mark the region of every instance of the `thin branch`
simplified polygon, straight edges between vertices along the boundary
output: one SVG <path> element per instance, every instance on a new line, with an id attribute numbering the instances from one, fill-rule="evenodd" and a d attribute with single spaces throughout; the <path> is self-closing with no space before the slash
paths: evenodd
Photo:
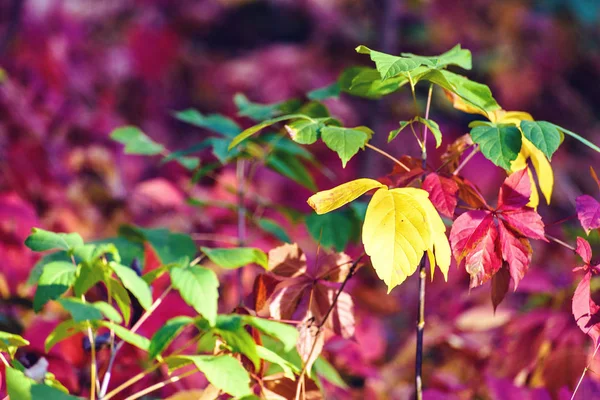
<path id="1" fill-rule="evenodd" d="M 475 145 L 475 146 L 469 155 L 461 162 L 453 173 L 453 175 L 457 175 L 472 158 L 477 154 L 479 150 L 479 146 Z"/>
<path id="2" fill-rule="evenodd" d="M 393 161 L 408 172 L 410 172 L 410 168 L 409 168 L 399 160 L 386 152 L 366 142 L 365 146 L 379 153 Z"/>
<path id="3" fill-rule="evenodd" d="M 11 366 L 10 365 L 3 353 L 0 352 L 0 358 L 3 363 L 7 368 Z"/>
<path id="4" fill-rule="evenodd" d="M 550 240 L 570 250 L 574 252 L 576 251 L 576 248 L 561 240 L 548 234 L 545 234 L 545 237 Z"/>
<path id="5" fill-rule="evenodd" d="M 161 364 L 160 363 L 152 366 L 137 374 L 104 396 L 101 400 L 108 400 L 127 388 L 145 377 L 152 372 L 159 368 Z"/>
<path id="6" fill-rule="evenodd" d="M 415 387 L 417 400 L 423 400 L 422 372 L 423 354 L 424 331 L 425 323 L 425 303 L 426 265 L 426 257 L 424 254 L 419 265 L 419 291 L 418 312 L 416 332 L 417 333 L 416 342 L 415 374 Z"/>
<path id="7" fill-rule="evenodd" d="M 574 400 L 576 394 L 588 370 L 590 370 L 590 367 L 597 353 L 600 348 L 600 341 L 599 341 L 595 348 L 595 349 L 592 355 L 592 358 L 584 369 L 571 397 L 571 400 Z"/>
<path id="8" fill-rule="evenodd" d="M 425 119 L 429 119 L 429 114 L 431 102 L 432 98 L 433 84 L 430 84 L 427 101 L 425 115 Z M 428 128 L 427 124 L 423 124 L 423 147 L 426 148 L 427 140 L 427 132 Z M 424 156 L 423 159 L 426 159 L 426 156 Z"/>
<path id="9" fill-rule="evenodd" d="M 125 400 L 134 400 L 144 396 L 154 391 L 164 387 L 171 383 L 177 382 L 183 378 L 191 375 L 200 371 L 198 369 L 194 369 L 171 377 L 170 378 L 156 384 L 148 387 L 145 389 L 140 391 L 133 395 L 126 398 Z"/>

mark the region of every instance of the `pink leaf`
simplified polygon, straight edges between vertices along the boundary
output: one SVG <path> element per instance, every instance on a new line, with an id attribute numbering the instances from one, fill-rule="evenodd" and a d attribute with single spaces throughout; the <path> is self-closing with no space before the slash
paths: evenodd
<path id="1" fill-rule="evenodd" d="M 469 211 L 459 216 L 454 222 L 450 234 L 450 240 L 455 259 L 459 262 L 465 257 L 467 253 L 471 251 L 483 237 L 483 233 L 489 229 L 489 225 L 493 223 L 493 215 L 487 211 Z"/>
<path id="2" fill-rule="evenodd" d="M 588 241 L 578 236 L 577 241 L 577 245 L 576 252 L 583 260 L 585 264 L 590 264 L 592 255 L 592 251 L 590 245 Z"/>
<path id="3" fill-rule="evenodd" d="M 457 202 L 457 193 L 459 189 L 458 185 L 454 180 L 441 176 L 436 173 L 429 173 L 423 182 L 422 188 L 430 194 L 429 198 L 438 211 L 442 214 L 451 218 L 453 217 Z"/>
<path id="4" fill-rule="evenodd" d="M 505 180 L 500 189 L 498 199 L 498 210 L 512 210 L 522 208 L 528 204 L 531 194 L 531 183 L 529 177 L 527 168 L 524 169 L 512 174 Z"/>
<path id="5" fill-rule="evenodd" d="M 598 312 L 599 308 L 591 298 L 590 293 L 590 282 L 592 274 L 588 271 L 578 285 L 573 296 L 572 305 L 572 311 L 576 321 L 581 330 L 592 338 L 597 345 L 600 335 L 600 329 Z"/>
<path id="6" fill-rule="evenodd" d="M 499 222 L 499 227 L 501 251 L 503 260 L 507 262 L 509 267 L 510 277 L 513 279 L 515 290 L 527 271 L 531 261 L 532 250 L 527 240 L 523 238 L 518 238 L 512 234 L 503 222 Z"/>
<path id="7" fill-rule="evenodd" d="M 485 230 L 480 233 L 480 239 L 475 247 L 467 254 L 465 262 L 465 267 L 471 278 L 470 288 L 481 285 L 492 277 L 502 266 L 502 261 L 500 257 L 497 244 L 498 232 L 491 215 L 485 218 L 492 223 L 487 223 L 483 222 L 480 226 L 484 226 Z"/>
<path id="8" fill-rule="evenodd" d="M 594 229 L 600 228 L 600 204 L 597 200 L 592 197 L 588 195 L 583 195 L 576 198 L 576 208 L 578 217 L 582 226 L 587 233 Z"/>
<path id="9" fill-rule="evenodd" d="M 544 226 L 540 215 L 534 210 L 525 206 L 524 208 L 512 211 L 505 212 L 501 214 L 502 218 L 512 230 L 516 231 L 520 235 L 534 239 L 542 240 L 547 242 L 548 241 L 545 237 Z"/>

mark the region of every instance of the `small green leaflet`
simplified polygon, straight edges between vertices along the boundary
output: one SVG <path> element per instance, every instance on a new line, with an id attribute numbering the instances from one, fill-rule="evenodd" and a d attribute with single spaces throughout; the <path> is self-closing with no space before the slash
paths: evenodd
<path id="1" fill-rule="evenodd" d="M 76 268 L 71 262 L 61 261 L 56 261 L 45 265 L 39 280 L 33 303 L 34 311 L 38 313 L 48 301 L 57 299 L 74 284 L 76 276 Z"/>
<path id="2" fill-rule="evenodd" d="M 88 324 L 84 322 L 76 322 L 71 319 L 62 322 L 55 327 L 53 331 L 48 334 L 45 341 L 45 349 L 48 353 L 56 344 L 65 339 L 85 330 L 88 326 Z"/>
<path id="3" fill-rule="evenodd" d="M 576 133 L 559 126 L 555 124 L 550 124 L 552 125 L 560 131 L 574 138 L 592 149 L 598 152 L 600 152 L 600 147 L 589 141 Z"/>
<path id="4" fill-rule="evenodd" d="M 233 139 L 229 145 L 228 149 L 230 150 L 251 136 L 265 128 L 279 122 L 287 120 L 296 119 L 306 119 L 310 121 L 314 121 L 313 119 L 303 114 L 291 114 L 269 119 L 247 129 L 242 132 Z"/>
<path id="5" fill-rule="evenodd" d="M 307 228 L 312 238 L 324 248 L 334 248 L 338 251 L 343 251 L 352 238 L 354 220 L 352 218 L 351 211 L 347 209 L 333 211 L 322 215 L 314 213 L 308 215 L 305 221 Z"/>
<path id="6" fill-rule="evenodd" d="M 171 360 L 190 360 L 200 371 L 204 373 L 208 381 L 214 386 L 235 397 L 242 397 L 252 394 L 250 387 L 250 377 L 247 372 L 238 360 L 229 355 L 213 356 L 205 355 L 183 356 L 172 357 Z"/>
<path id="7" fill-rule="evenodd" d="M 110 292 L 112 297 L 115 301 L 120 310 L 124 320 L 125 324 L 128 325 L 130 320 L 131 314 L 131 300 L 129 295 L 127 291 L 121 283 L 117 279 L 110 277 L 106 282 L 107 288 Z"/>
<path id="8" fill-rule="evenodd" d="M 187 109 L 182 111 L 176 112 L 173 115 L 176 119 L 185 122 L 194 126 L 207 129 L 223 135 L 223 136 L 231 138 L 235 136 L 241 132 L 241 129 L 237 123 L 229 118 L 219 114 L 204 115 L 194 109 Z"/>
<path id="9" fill-rule="evenodd" d="M 278 239 L 282 241 L 288 243 L 292 243 L 290 238 L 282 227 L 275 221 L 271 219 L 265 218 L 261 218 L 256 224 L 264 231 L 274 236 Z"/>
<path id="10" fill-rule="evenodd" d="M 532 121 L 522 120 L 520 126 L 524 136 L 537 148 L 545 154 L 548 159 L 550 159 L 559 146 L 562 141 L 563 137 L 560 131 L 556 127 L 555 125 L 545 121 Z"/>
<path id="11" fill-rule="evenodd" d="M 340 94 L 340 86 L 338 82 L 329 85 L 318 89 L 316 89 L 307 93 L 307 97 L 311 100 L 316 100 L 320 101 L 331 98 L 338 98 Z"/>
<path id="12" fill-rule="evenodd" d="M 309 120 L 297 120 L 285 125 L 285 128 L 291 139 L 298 143 L 308 145 L 315 143 L 318 137 L 320 129 L 324 126 L 321 122 Z"/>
<path id="13" fill-rule="evenodd" d="M 113 262 L 109 263 L 111 268 L 119 278 L 122 283 L 137 299 L 142 307 L 146 310 L 152 305 L 152 294 L 148 285 L 132 268 Z"/>
<path id="14" fill-rule="evenodd" d="M 372 99 L 376 99 L 396 91 L 410 81 L 406 76 L 400 75 L 382 81 L 380 73 L 375 68 L 361 67 L 350 67 L 342 72 L 338 78 L 338 82 L 342 91 L 352 95 Z"/>
<path id="15" fill-rule="evenodd" d="M 74 298 L 64 298 L 57 300 L 71 315 L 76 323 L 86 321 L 94 321 L 101 320 L 103 317 L 102 313 L 99 309 L 88 303 L 84 303 L 82 300 Z"/>
<path id="16" fill-rule="evenodd" d="M 276 103 L 268 104 L 263 104 L 251 102 L 245 95 L 239 93 L 234 96 L 234 102 L 238 109 L 238 115 L 247 117 L 255 121 L 262 121 L 283 114 L 288 114 L 294 112 L 302 105 L 301 101 L 294 99 Z"/>
<path id="17" fill-rule="evenodd" d="M 193 319 L 186 316 L 180 316 L 168 320 L 160 329 L 155 332 L 150 341 L 148 352 L 148 358 L 151 360 L 161 354 L 185 327 L 193 323 Z"/>
<path id="18" fill-rule="evenodd" d="M 81 398 L 69 395 L 68 393 L 65 393 L 57 388 L 39 383 L 37 383 L 22 372 L 14 368 L 6 368 L 6 383 L 8 396 L 13 400 L 45 400 L 49 399 L 56 400 L 81 400 Z"/>
<path id="19" fill-rule="evenodd" d="M 116 336 L 120 338 L 124 341 L 138 348 L 147 352 L 150 346 L 150 340 L 145 337 L 133 332 L 126 328 L 122 326 L 109 321 L 99 321 L 98 324 L 113 330 Z"/>
<path id="20" fill-rule="evenodd" d="M 164 146 L 155 142 L 145 134 L 138 128 L 134 126 L 123 126 L 112 131 L 110 137 L 114 140 L 125 145 L 125 154 L 146 155 L 155 155 L 160 154 L 165 151 Z"/>
<path id="21" fill-rule="evenodd" d="M 31 234 L 25 239 L 25 245 L 33 251 L 39 252 L 44 251 L 57 249 L 61 250 L 70 251 L 76 247 L 81 246 L 84 244 L 83 240 L 79 234 L 75 233 L 57 233 L 48 231 L 38 228 L 32 228 Z"/>
<path id="22" fill-rule="evenodd" d="M 201 247 L 202 252 L 214 263 L 223 268 L 232 269 L 238 268 L 250 264 L 255 263 L 266 269 L 267 267 L 267 256 L 261 249 L 245 247 L 233 248 L 213 248 Z"/>
<path id="23" fill-rule="evenodd" d="M 257 353 L 258 357 L 273 364 L 277 365 L 283 370 L 284 376 L 290 379 L 294 379 L 294 373 L 300 373 L 300 369 L 274 352 L 262 346 L 256 346 Z"/>
<path id="24" fill-rule="evenodd" d="M 253 363 L 255 370 L 260 369 L 260 359 L 257 353 L 255 341 L 242 324 L 242 318 L 237 315 L 219 315 L 216 322 L 215 331 L 231 349 L 233 352 L 243 354 Z"/>
<path id="25" fill-rule="evenodd" d="M 388 136 L 388 143 L 390 142 L 397 137 L 399 133 L 412 123 L 414 121 L 410 120 L 412 121 L 400 121 L 399 123 L 400 127 L 397 129 L 390 132 Z"/>
<path id="26" fill-rule="evenodd" d="M 74 282 L 74 292 L 76 296 L 80 296 L 84 294 L 99 282 L 103 281 L 105 277 L 105 272 L 101 266 L 97 263 L 82 263 L 78 269 L 76 278 Z"/>
<path id="27" fill-rule="evenodd" d="M 280 322 L 247 315 L 242 316 L 245 323 L 278 340 L 281 341 L 284 347 L 285 351 L 290 351 L 295 348 L 298 336 L 298 331 L 293 327 Z"/>
<path id="28" fill-rule="evenodd" d="M 8 333 L 9 332 L 0 331 L 0 350 L 8 353 L 13 357 L 18 347 L 28 346 L 31 343 L 19 335 Z"/>
<path id="29" fill-rule="evenodd" d="M 104 301 L 98 301 L 91 304 L 97 309 L 100 310 L 103 315 L 109 320 L 118 324 L 122 323 L 123 319 L 118 311 L 110 304 Z"/>
<path id="30" fill-rule="evenodd" d="M 472 129 L 470 133 L 472 139 L 475 143 L 479 144 L 482 154 L 496 165 L 510 171 L 511 162 L 516 159 L 520 151 L 522 143 L 521 138 L 521 133 L 519 129 L 513 125 L 505 124 L 487 124 L 478 126 Z"/>
<path id="31" fill-rule="evenodd" d="M 438 124 L 434 121 L 430 119 L 426 119 L 421 117 L 416 116 L 416 121 L 417 121 L 428 127 L 434 136 L 436 141 L 436 149 L 437 147 L 438 149 L 442 142 L 442 134 Z"/>
<path id="32" fill-rule="evenodd" d="M 450 65 L 455 65 L 467 70 L 472 69 L 472 56 L 470 51 L 466 49 L 462 49 L 460 43 L 448 51 L 438 56 L 425 56 L 415 55 L 411 53 L 401 53 L 401 57 L 411 58 L 418 60 L 422 60 L 423 65 L 429 66 L 427 62 L 431 63 L 433 68 L 440 69 Z"/>
<path id="33" fill-rule="evenodd" d="M 215 273 L 209 269 L 197 266 L 185 268 L 173 268 L 170 272 L 171 281 L 174 288 L 178 290 L 181 296 L 186 303 L 191 306 L 208 321 L 211 325 L 215 324 L 217 316 L 218 294 L 219 281 Z"/>
<path id="34" fill-rule="evenodd" d="M 369 141 L 373 133 L 373 131 L 366 127 L 345 128 L 341 127 L 329 126 L 321 130 L 322 141 L 332 150 L 337 152 L 342 162 L 344 169 L 347 163 L 360 149 L 364 149 L 365 144 Z"/>

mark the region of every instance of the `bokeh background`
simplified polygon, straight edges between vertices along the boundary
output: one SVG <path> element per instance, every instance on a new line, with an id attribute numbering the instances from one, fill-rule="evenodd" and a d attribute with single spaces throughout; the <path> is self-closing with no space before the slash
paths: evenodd
<path id="1" fill-rule="evenodd" d="M 388 53 L 438 54 L 459 43 L 473 52 L 473 69 L 467 76 L 488 84 L 503 109 L 529 111 L 536 119 L 553 121 L 600 144 L 600 2 L 593 0 L 412 0 L 1 0 L 0 5 L 0 63 L 5 75 L 0 88 L 0 253 L 1 291 L 0 328 L 23 333 L 40 352 L 46 335 L 59 320 L 56 314 L 33 316 L 26 304 L 32 290 L 24 284 L 37 257 L 22 245 L 32 226 L 59 231 L 78 231 L 86 240 L 113 236 L 120 224 L 129 223 L 193 233 L 204 246 L 203 235 L 236 236 L 235 215 L 219 209 L 194 207 L 185 200 L 190 197 L 236 201 L 226 186 L 236 185 L 235 168 L 227 167 L 191 186 L 189 171 L 174 163 L 160 164 L 158 159 L 123 155 L 122 147 L 108 138 L 113 128 L 125 124 L 139 125 L 149 136 L 173 150 L 189 145 L 206 136 L 204 131 L 176 121 L 171 112 L 192 107 L 204 113 L 224 113 L 248 127 L 251 121 L 236 117 L 233 95 L 242 92 L 252 101 L 268 103 L 306 96 L 306 92 L 331 84 L 346 66 L 370 64 L 368 58 L 354 52 L 359 43 Z M 534 246 L 534 265 L 519 287 L 493 314 L 488 285 L 469 292 L 467 272 L 452 268 L 448 285 L 438 276 L 428 288 L 425 374 L 428 399 L 567 399 L 589 359 L 591 342 L 577 327 L 570 312 L 570 301 L 577 278 L 570 270 L 576 265 L 573 255 L 555 246 Z M 411 279 L 388 295 L 372 271 L 365 269 L 349 285 L 357 306 L 357 332 L 355 340 L 331 339 L 324 351 L 350 387 L 346 390 L 328 384 L 328 398 L 409 399 L 413 391 L 414 329 L 417 280 Z M 581 234 L 575 216 L 575 198 L 583 192 L 598 197 L 598 189 L 588 173 L 589 165 L 600 167 L 598 154 L 568 138 L 552 160 L 556 183 L 551 206 L 539 207 L 550 233 L 571 242 Z M 400 92 L 381 100 L 369 101 L 344 96 L 326 101 L 331 112 L 349 126 L 366 125 L 375 129 L 375 142 L 384 146 L 387 132 L 415 113 L 409 92 Z M 384 176 L 393 166 L 376 154 L 362 153 L 343 170 L 335 154 L 317 145 L 309 147 L 328 171 L 313 170 L 319 189 L 326 189 L 354 176 Z M 84 390 L 87 356 L 76 342 L 57 347 L 50 355 L 51 368 L 72 391 Z M 259 170 L 249 190 L 309 213 L 305 200 L 311 192 L 267 171 Z M 434 93 L 432 118 L 440 123 L 445 140 L 437 155 L 455 138 L 467 132 L 471 117 L 453 110 L 441 93 Z M 478 155 L 464 172 L 493 202 L 503 173 Z M 590 370 L 576 398 L 591 399 L 600 396 L 599 376 Z M 287 225 L 289 235 L 309 251 L 316 247 L 303 224 Z M 398 142 L 387 148 L 392 155 L 417 154 L 416 145 Z M 252 244 L 267 250 L 277 242 L 250 231 Z M 188 379 L 158 395 L 205 384 L 200 380 Z M 134 352 L 123 358 L 123 377 L 137 364 Z M 154 320 L 154 328 L 173 315 L 167 312 Z M 599 236 L 594 232 L 589 238 L 596 247 Z M 225 294 L 223 311 L 232 310 Z M 200 158 L 212 161 L 209 151 Z M 563 226 L 551 223 L 567 218 Z M 600 360 L 591 367 L 600 372 Z"/>

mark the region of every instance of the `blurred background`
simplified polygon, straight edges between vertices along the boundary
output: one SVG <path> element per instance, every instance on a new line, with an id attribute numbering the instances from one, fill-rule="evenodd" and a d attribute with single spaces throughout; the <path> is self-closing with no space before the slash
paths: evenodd
<path id="1" fill-rule="evenodd" d="M 87 240 L 114 235 L 120 224 L 129 223 L 199 234 L 236 235 L 235 215 L 193 207 L 185 200 L 190 196 L 224 200 L 236 199 L 224 186 L 236 184 L 234 167 L 221 169 L 211 178 L 190 186 L 190 172 L 175 163 L 160 164 L 158 159 L 127 156 L 108 134 L 122 124 L 136 125 L 172 151 L 198 141 L 207 133 L 173 119 L 172 112 L 192 107 L 203 113 L 223 113 L 250 127 L 250 120 L 236 117 L 233 95 L 243 93 L 253 102 L 270 103 L 293 98 L 305 99 L 307 92 L 333 83 L 345 67 L 370 64 L 368 58 L 353 51 L 360 44 L 388 53 L 440 54 L 458 43 L 473 52 L 473 70 L 466 75 L 489 86 L 503 109 L 530 112 L 536 119 L 550 120 L 600 144 L 600 2 L 595 0 L 413 0 L 1 0 L 0 13 L 0 215 L 1 324 L 7 329 L 22 331 L 40 350 L 46 333 L 54 326 L 49 316 L 36 317 L 14 306 L 14 299 L 31 296 L 24 283 L 37 258 L 21 244 L 34 225 L 57 231 L 77 231 Z M 575 266 L 573 255 L 552 246 L 535 246 L 533 266 L 516 293 L 511 293 L 494 315 L 487 285 L 469 292 L 466 272 L 452 268 L 448 285 L 438 275 L 428 290 L 427 307 L 425 383 L 427 399 L 567 399 L 589 359 L 591 341 L 578 329 L 570 312 L 570 299 L 577 279 L 570 270 Z M 348 384 L 346 390 L 330 385 L 328 398 L 409 399 L 413 390 L 414 324 L 417 279 L 410 279 L 388 297 L 373 272 L 364 269 L 350 285 L 357 307 L 357 332 L 355 340 L 331 339 L 324 351 Z M 568 138 L 552 160 L 556 184 L 551 206 L 539 207 L 550 233 L 571 242 L 581 234 L 575 215 L 575 198 L 584 192 L 598 198 L 598 190 L 587 169 L 591 165 L 600 169 L 598 154 Z M 348 126 L 366 125 L 375 129 L 375 142 L 384 146 L 388 132 L 414 113 L 410 92 L 402 91 L 381 100 L 369 101 L 345 96 L 325 101 L 331 112 Z M 327 189 L 354 176 L 377 177 L 389 173 L 393 165 L 375 154 L 362 153 L 342 169 L 336 154 L 315 144 L 309 148 L 330 172 L 313 171 L 319 190 Z M 268 171 L 258 171 L 250 190 L 309 214 L 305 200 L 312 192 Z M 438 156 L 453 139 L 467 132 L 472 117 L 453 110 L 442 94 L 435 92 L 432 115 L 445 134 Z M 56 349 L 51 364 L 64 384 L 75 392 L 82 384 L 84 357 L 80 349 Z M 479 186 L 493 204 L 504 173 L 478 155 L 465 170 L 465 175 Z M 589 371 L 577 398 L 590 399 L 600 395 L 599 376 Z M 288 234 L 307 250 L 316 247 L 303 225 L 288 225 Z M 418 154 L 416 145 L 397 142 L 385 148 L 393 155 Z M 253 244 L 268 251 L 274 241 L 257 236 Z M 595 247 L 599 244 L 597 231 L 589 237 Z M 566 227 L 551 224 L 567 217 Z M 203 161 L 214 157 L 208 152 L 200 156 Z M 591 367 L 600 372 L 600 360 Z"/>

